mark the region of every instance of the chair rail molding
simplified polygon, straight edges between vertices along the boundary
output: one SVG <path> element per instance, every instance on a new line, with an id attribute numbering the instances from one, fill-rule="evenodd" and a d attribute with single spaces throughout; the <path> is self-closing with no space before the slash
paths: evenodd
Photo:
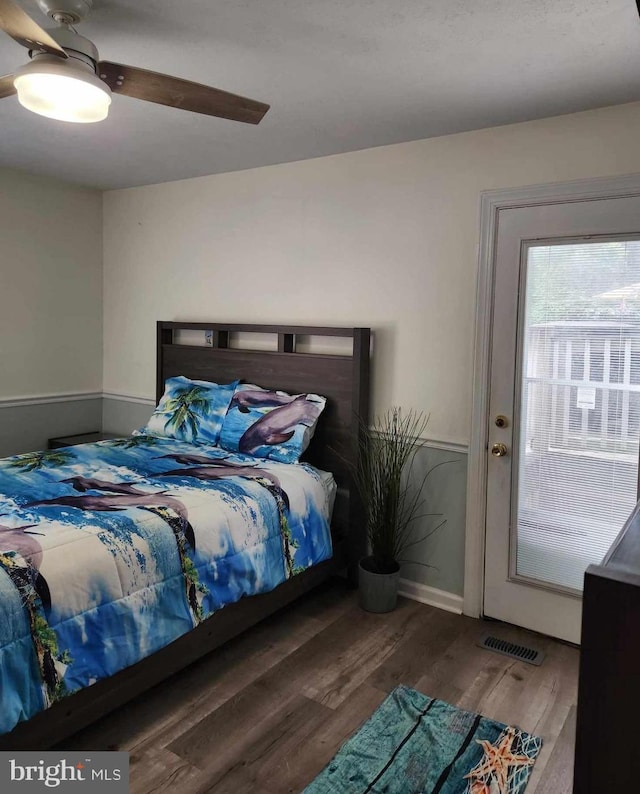
<path id="1" fill-rule="evenodd" d="M 133 403 L 155 406 L 157 401 L 152 397 L 146 397 L 138 395 L 132 395 L 114 392 L 103 392 L 101 396 L 105 399 L 110 399 Z"/>
<path id="2" fill-rule="evenodd" d="M 490 353 L 492 337 L 492 314 L 495 271 L 495 251 L 500 210 L 524 207 L 636 196 L 640 195 L 640 173 L 614 177 L 594 178 L 557 183 L 541 184 L 481 192 L 479 204 L 479 232 L 476 295 L 471 431 L 468 460 L 467 496 L 465 541 L 464 614 L 479 618 L 483 613 L 484 565 L 486 518 L 486 505 L 489 385 L 490 381 Z"/>
<path id="3" fill-rule="evenodd" d="M 95 392 L 76 392 L 38 395 L 4 397 L 0 397 L 0 409 L 5 408 L 10 408 L 57 403 L 72 402 L 97 399 L 110 399 L 153 406 L 156 404 L 154 397 L 147 397 L 117 393 L 97 391 Z"/>
<path id="4" fill-rule="evenodd" d="M 28 406 L 33 405 L 42 405 L 54 403 L 73 402 L 97 399 L 102 399 L 103 396 L 102 392 L 75 392 L 71 393 L 62 393 L 45 395 L 25 396 L 17 396 L 4 398 L 0 397 L 0 408 L 11 408 Z"/>

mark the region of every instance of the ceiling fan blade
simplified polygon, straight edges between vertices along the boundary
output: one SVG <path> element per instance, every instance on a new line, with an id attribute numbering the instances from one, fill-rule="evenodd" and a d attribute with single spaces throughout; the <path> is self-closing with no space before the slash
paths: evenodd
<path id="1" fill-rule="evenodd" d="M 0 28 L 16 41 L 29 49 L 41 49 L 48 53 L 59 56 L 66 59 L 68 56 L 58 43 L 12 0 L 0 0 Z"/>
<path id="2" fill-rule="evenodd" d="M 7 75 L 0 78 L 0 99 L 11 96 L 16 93 L 16 90 L 13 83 L 14 75 Z"/>
<path id="3" fill-rule="evenodd" d="M 186 80 L 134 67 L 102 61 L 98 63 L 97 73 L 109 86 L 113 92 L 144 100 L 185 110 L 247 123 L 258 124 L 269 109 L 269 105 L 224 91 Z"/>

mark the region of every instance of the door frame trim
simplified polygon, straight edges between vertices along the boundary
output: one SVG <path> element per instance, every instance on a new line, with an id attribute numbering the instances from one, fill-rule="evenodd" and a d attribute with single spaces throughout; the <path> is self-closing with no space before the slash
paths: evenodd
<path id="1" fill-rule="evenodd" d="M 476 288 L 471 433 L 469 448 L 466 506 L 464 597 L 463 610 L 466 615 L 479 618 L 483 614 L 487 468 L 489 388 L 496 245 L 500 210 L 523 207 L 614 198 L 640 196 L 640 173 L 615 177 L 597 178 L 486 191 L 480 192 L 478 259 Z"/>

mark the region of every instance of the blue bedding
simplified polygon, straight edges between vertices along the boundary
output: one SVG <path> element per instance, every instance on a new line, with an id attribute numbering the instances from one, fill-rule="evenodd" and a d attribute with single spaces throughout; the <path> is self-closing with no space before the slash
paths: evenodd
<path id="1" fill-rule="evenodd" d="M 143 435 L 0 459 L 0 734 L 64 697 L 139 661 L 189 631 L 212 613 L 246 595 L 269 591 L 300 571 L 332 556 L 329 527 L 331 494 L 319 472 L 309 465 L 267 461 L 210 447 Z"/>

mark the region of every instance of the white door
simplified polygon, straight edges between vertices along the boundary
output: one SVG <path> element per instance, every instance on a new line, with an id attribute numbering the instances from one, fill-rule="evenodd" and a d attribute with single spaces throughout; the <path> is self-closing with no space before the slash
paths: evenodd
<path id="1" fill-rule="evenodd" d="M 640 425 L 640 196 L 500 209 L 496 247 L 489 407 L 484 614 L 576 643 L 580 640 L 581 598 L 584 570 L 590 563 L 599 562 L 635 504 L 637 496 Z"/>

